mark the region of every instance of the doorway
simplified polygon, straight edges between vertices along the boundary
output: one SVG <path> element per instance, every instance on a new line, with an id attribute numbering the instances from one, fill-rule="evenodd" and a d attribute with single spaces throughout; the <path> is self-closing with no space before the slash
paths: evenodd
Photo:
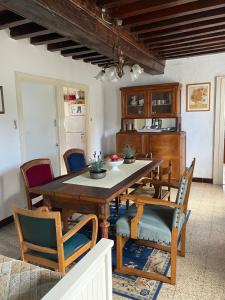
<path id="1" fill-rule="evenodd" d="M 56 100 L 56 87 L 51 84 L 29 81 L 23 81 L 20 86 L 21 90 L 22 113 L 23 117 L 21 121 L 23 136 L 23 162 L 38 158 L 49 158 L 51 161 L 55 177 L 60 175 L 59 150 L 58 127 L 58 118 Z"/>
<path id="2" fill-rule="evenodd" d="M 22 163 L 35 158 L 39 158 L 43 157 L 50 158 L 52 163 L 54 174 L 56 176 L 67 173 L 63 159 L 63 154 L 70 148 L 83 148 L 88 158 L 90 124 L 89 116 L 88 87 L 87 85 L 55 79 L 16 72 L 16 87 L 18 103 L 19 126 L 20 132 L 21 157 Z M 67 101 L 66 96 L 73 92 L 76 98 L 75 101 Z M 72 123 L 69 119 L 75 116 Z M 71 103 L 67 108 L 66 103 Z"/>
<path id="3" fill-rule="evenodd" d="M 221 185 L 225 182 L 224 177 L 225 177 L 224 170 L 224 151 L 225 129 L 225 77 L 223 76 L 218 76 L 216 79 L 216 90 L 215 113 L 215 117 L 214 140 L 214 150 L 213 173 L 213 183 Z"/>

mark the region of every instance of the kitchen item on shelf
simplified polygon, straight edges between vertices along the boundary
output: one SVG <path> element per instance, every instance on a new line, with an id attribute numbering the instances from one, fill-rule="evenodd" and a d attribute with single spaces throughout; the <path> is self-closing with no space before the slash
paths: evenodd
<path id="1" fill-rule="evenodd" d="M 144 99 L 139 99 L 138 102 L 140 106 L 143 106 L 144 104 Z"/>
<path id="2" fill-rule="evenodd" d="M 119 171 L 119 166 L 121 166 L 123 164 L 124 160 L 122 159 L 117 159 L 119 160 L 111 161 L 107 161 L 107 164 L 111 167 L 113 168 L 110 170 L 115 171 Z"/>
<path id="3" fill-rule="evenodd" d="M 131 98 L 130 105 L 135 106 L 138 104 L 137 99 L 137 97 L 136 96 L 132 96 Z"/>

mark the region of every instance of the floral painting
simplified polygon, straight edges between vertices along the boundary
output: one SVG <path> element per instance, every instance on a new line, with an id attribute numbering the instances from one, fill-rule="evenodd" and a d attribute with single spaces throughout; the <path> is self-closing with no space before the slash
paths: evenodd
<path id="1" fill-rule="evenodd" d="M 210 87 L 211 87 L 210 83 L 198 83 L 194 84 L 189 84 L 187 85 L 186 96 L 186 110 L 187 112 L 200 111 L 209 111 L 210 109 Z"/>

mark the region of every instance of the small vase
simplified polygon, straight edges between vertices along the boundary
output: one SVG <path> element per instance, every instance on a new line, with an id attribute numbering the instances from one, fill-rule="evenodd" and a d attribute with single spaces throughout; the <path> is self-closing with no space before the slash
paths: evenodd
<path id="1" fill-rule="evenodd" d="M 135 162 L 135 158 L 133 157 L 131 158 L 124 158 L 124 163 L 126 164 L 130 164 Z"/>
<path id="2" fill-rule="evenodd" d="M 90 177 L 93 179 L 101 179 L 105 177 L 106 175 L 107 170 L 101 169 L 102 170 L 98 172 L 92 171 L 90 169 Z"/>

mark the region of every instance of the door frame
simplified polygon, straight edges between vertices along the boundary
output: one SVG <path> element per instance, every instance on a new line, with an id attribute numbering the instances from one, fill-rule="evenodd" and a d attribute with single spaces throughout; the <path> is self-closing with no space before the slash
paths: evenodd
<path id="1" fill-rule="evenodd" d="M 214 150 L 213 171 L 213 183 L 216 184 L 223 184 L 223 180 L 224 148 L 224 126 L 225 116 L 224 118 L 225 110 L 225 76 L 219 76 L 217 78 L 216 76 L 216 81 L 215 114 L 214 136 Z"/>
<path id="2" fill-rule="evenodd" d="M 24 162 L 25 156 L 25 149 L 24 132 L 23 123 L 24 119 L 23 112 L 23 103 L 22 99 L 21 86 L 22 82 L 27 81 L 51 85 L 55 86 L 56 92 L 56 100 L 57 122 L 57 133 L 59 144 L 59 165 L 60 173 L 62 174 L 66 173 L 66 170 L 63 159 L 63 155 L 66 150 L 64 146 L 65 145 L 66 137 L 64 125 L 65 115 L 64 109 L 63 90 L 63 86 L 68 86 L 73 88 L 80 89 L 84 90 L 85 94 L 86 114 L 86 156 L 90 155 L 88 151 L 90 143 L 89 131 L 90 133 L 89 110 L 89 85 L 84 84 L 46 77 L 30 74 L 29 73 L 15 72 L 16 95 L 17 99 L 18 119 L 19 131 L 20 145 L 21 161 Z"/>

